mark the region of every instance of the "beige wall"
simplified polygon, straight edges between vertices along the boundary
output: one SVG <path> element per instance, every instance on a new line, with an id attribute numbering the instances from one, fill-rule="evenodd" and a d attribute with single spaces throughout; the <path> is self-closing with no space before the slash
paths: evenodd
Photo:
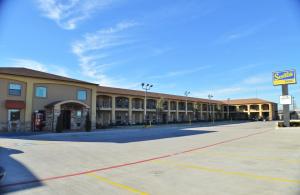
<path id="1" fill-rule="evenodd" d="M 55 101 L 64 100 L 77 100 L 77 90 L 82 89 L 87 91 L 87 101 L 83 101 L 91 107 L 91 114 L 92 128 L 95 128 L 96 120 L 96 104 L 97 86 L 88 84 L 68 82 L 55 80 L 34 78 L 21 76 L 16 76 L 4 74 L 0 74 L 0 123 L 2 121 L 7 122 L 7 110 L 5 107 L 5 100 L 21 100 L 26 102 L 26 108 L 21 111 L 21 122 L 25 124 L 25 129 L 30 132 L 31 128 L 31 124 L 32 114 L 34 110 L 40 109 L 44 109 L 44 106 Z M 8 96 L 8 83 L 11 81 L 22 84 L 22 96 Z M 47 98 L 36 98 L 34 89 L 36 85 L 48 87 Z M 1 129 L 1 123 L 0 126 Z"/>
<path id="2" fill-rule="evenodd" d="M 1 123 L 9 121 L 8 120 L 8 111 L 5 106 L 5 101 L 8 100 L 13 100 L 24 101 L 25 103 L 26 97 L 26 83 L 18 81 L 11 79 L 4 79 L 0 78 L 0 121 Z M 9 85 L 10 83 L 14 83 L 19 84 L 22 86 L 21 92 L 21 96 L 13 96 L 9 95 L 8 91 L 9 89 Z M 21 120 L 24 121 L 25 114 L 25 110 L 23 108 L 21 111 Z"/>
<path id="3" fill-rule="evenodd" d="M 91 106 L 92 102 L 91 95 L 91 89 L 89 89 L 81 87 L 74 86 L 62 84 L 42 83 L 36 83 L 35 85 L 34 83 L 33 98 L 33 104 L 32 109 L 33 111 L 38 110 L 43 110 L 45 105 L 49 104 L 56 101 L 69 100 L 77 100 L 77 91 L 79 90 L 83 90 L 87 91 L 87 100 L 82 102 L 90 106 Z M 35 94 L 35 90 L 37 86 L 47 87 L 47 97 L 45 98 L 36 97 Z"/>

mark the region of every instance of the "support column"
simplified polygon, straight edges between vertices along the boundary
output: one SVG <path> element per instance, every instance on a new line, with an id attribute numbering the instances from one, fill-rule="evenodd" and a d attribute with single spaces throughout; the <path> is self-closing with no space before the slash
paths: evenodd
<path id="1" fill-rule="evenodd" d="M 214 124 L 215 118 L 215 106 L 216 105 L 212 104 L 212 120 Z"/>
<path id="2" fill-rule="evenodd" d="M 221 109 L 222 117 L 221 115 L 223 121 L 224 120 L 225 120 L 224 105 L 221 105 Z"/>
<path id="3" fill-rule="evenodd" d="M 32 115 L 33 111 L 32 113 L 33 93 L 33 81 L 28 80 L 26 84 L 26 100 L 25 117 L 25 131 L 31 131 L 32 129 L 31 125 Z"/>
<path id="4" fill-rule="evenodd" d="M 273 105 L 271 104 L 269 104 L 269 119 L 270 121 L 273 120 Z"/>
<path id="5" fill-rule="evenodd" d="M 116 109 L 116 97 L 114 96 L 112 96 L 112 105 L 111 116 L 112 120 L 111 123 L 114 124 L 116 123 L 116 115 L 115 117 Z"/>
<path id="6" fill-rule="evenodd" d="M 262 118 L 263 117 L 262 110 L 262 104 L 259 104 L 259 118 Z"/>
<path id="7" fill-rule="evenodd" d="M 167 115 L 168 121 L 169 123 L 171 120 L 171 102 L 172 101 L 168 100 L 168 111 Z"/>
<path id="8" fill-rule="evenodd" d="M 188 102 L 186 100 L 185 105 L 185 118 L 186 122 L 188 119 L 188 109 L 187 108 Z"/>
<path id="9" fill-rule="evenodd" d="M 284 125 L 285 127 L 289 127 L 290 125 L 290 114 L 289 105 L 283 105 L 283 113 Z M 288 95 L 288 85 L 282 85 L 282 95 Z"/>
<path id="10" fill-rule="evenodd" d="M 196 119 L 196 110 L 197 112 L 196 106 L 197 106 L 195 102 L 193 104 L 193 119 L 190 120 L 195 121 Z"/>
<path id="11" fill-rule="evenodd" d="M 247 105 L 247 109 L 248 113 L 247 112 L 248 116 L 248 119 L 250 119 L 250 105 Z"/>
<path id="12" fill-rule="evenodd" d="M 200 109 L 199 107 L 200 111 L 200 120 L 203 120 L 203 104 L 200 104 Z"/>
<path id="13" fill-rule="evenodd" d="M 143 121 L 145 125 L 147 122 L 147 99 L 145 94 L 144 103 L 144 108 Z"/>
<path id="14" fill-rule="evenodd" d="M 91 111 L 91 127 L 92 129 L 96 129 L 96 124 L 97 120 L 96 122 L 97 108 L 97 88 L 93 88 L 92 91 L 92 96 Z"/>
<path id="15" fill-rule="evenodd" d="M 132 97 L 127 98 L 129 99 L 129 111 L 128 109 L 129 123 L 130 125 L 133 124 L 132 117 Z"/>
<path id="16" fill-rule="evenodd" d="M 180 102 L 176 101 L 176 120 L 179 121 L 179 103 Z"/>

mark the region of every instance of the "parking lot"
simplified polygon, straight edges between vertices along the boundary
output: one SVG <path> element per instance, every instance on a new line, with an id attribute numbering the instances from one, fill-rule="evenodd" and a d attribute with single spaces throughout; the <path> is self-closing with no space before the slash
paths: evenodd
<path id="1" fill-rule="evenodd" d="M 92 132 L 53 134 L 49 134 L 15 137 L 0 137 L 0 163 L 7 171 L 6 179 L 1 183 L 1 193 L 18 194 L 73 194 L 123 194 L 193 194 L 197 195 L 202 194 L 286 194 L 300 194 L 300 128 L 276 129 L 274 122 L 251 122 L 233 124 L 217 123 L 213 126 L 207 123 L 201 123 L 192 125 L 166 126 L 147 128 L 118 129 Z"/>

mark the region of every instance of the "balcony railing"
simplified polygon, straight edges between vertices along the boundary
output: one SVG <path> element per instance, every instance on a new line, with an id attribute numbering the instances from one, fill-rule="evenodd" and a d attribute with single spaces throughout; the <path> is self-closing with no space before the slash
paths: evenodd
<path id="1" fill-rule="evenodd" d="M 129 108 L 129 104 L 116 104 L 116 108 L 123 109 L 128 109 Z"/>
<path id="2" fill-rule="evenodd" d="M 133 104 L 132 109 L 143 109 L 143 106 L 135 105 L 134 106 Z"/>
<path id="3" fill-rule="evenodd" d="M 112 108 L 110 103 L 101 103 L 96 105 L 98 106 L 96 107 L 101 108 Z"/>

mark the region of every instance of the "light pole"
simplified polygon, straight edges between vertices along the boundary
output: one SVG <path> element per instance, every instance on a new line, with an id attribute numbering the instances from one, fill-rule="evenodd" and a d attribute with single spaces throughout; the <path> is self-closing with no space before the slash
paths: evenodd
<path id="1" fill-rule="evenodd" d="M 230 98 L 228 98 L 227 101 L 227 120 L 229 120 L 229 114 L 230 116 L 229 108 Z"/>
<path id="2" fill-rule="evenodd" d="M 185 111 L 186 119 L 188 119 L 188 107 L 187 109 L 188 103 L 188 96 L 190 93 L 190 91 L 185 91 L 185 93 L 184 93 L 186 97 L 185 107 Z M 190 119 L 189 117 L 189 122 L 191 122 Z"/>
<path id="3" fill-rule="evenodd" d="M 144 122 L 146 126 L 147 114 L 147 94 L 148 90 L 149 90 L 154 86 L 151 84 L 146 83 L 148 84 L 145 83 L 143 83 L 141 84 L 142 88 L 143 89 L 145 90 L 145 94 L 144 105 Z"/>
<path id="4" fill-rule="evenodd" d="M 211 119 L 212 119 L 212 123 L 214 123 L 214 116 L 213 115 L 215 114 L 212 113 L 211 100 L 213 97 L 213 95 L 211 94 L 208 95 L 209 101 L 209 105 L 210 111 L 209 111 Z"/>

